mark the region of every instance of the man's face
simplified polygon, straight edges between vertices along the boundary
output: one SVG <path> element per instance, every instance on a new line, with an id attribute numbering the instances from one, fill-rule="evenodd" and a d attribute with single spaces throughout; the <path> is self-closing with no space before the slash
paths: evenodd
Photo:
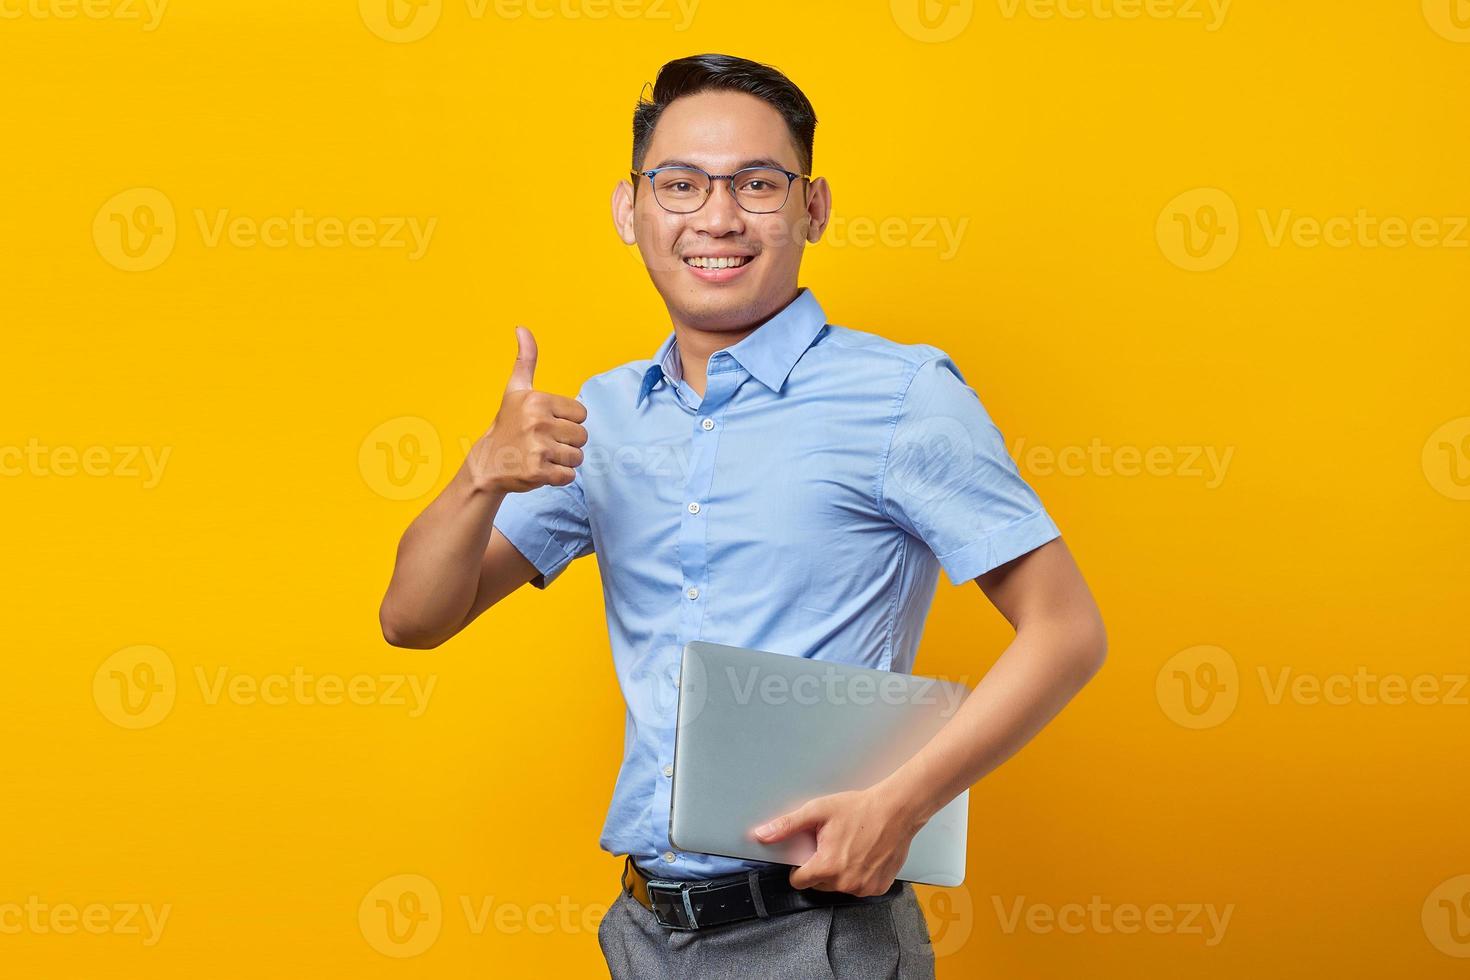
<path id="1" fill-rule="evenodd" d="M 736 330 L 768 318 L 790 300 L 795 291 L 804 244 L 819 240 L 831 207 L 826 181 L 795 180 L 781 210 L 760 215 L 746 211 L 732 197 L 729 181 L 716 180 L 703 206 L 693 213 L 671 213 L 658 204 L 647 178 L 641 176 L 635 195 L 627 182 L 620 183 L 613 197 L 613 214 L 619 233 L 625 244 L 637 243 L 644 262 L 674 321 L 703 330 Z M 729 174 L 756 163 L 801 173 L 795 144 L 782 116 L 766 102 L 744 93 L 713 91 L 677 99 L 662 112 L 641 169 L 689 163 L 713 174 Z M 689 259 L 738 258 L 743 265 L 718 270 L 696 267 Z"/>

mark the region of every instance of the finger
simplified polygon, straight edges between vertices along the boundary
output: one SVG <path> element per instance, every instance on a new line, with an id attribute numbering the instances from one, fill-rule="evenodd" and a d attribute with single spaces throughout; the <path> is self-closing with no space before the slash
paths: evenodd
<path id="1" fill-rule="evenodd" d="M 587 408 L 581 402 L 574 398 L 552 394 L 548 398 L 548 404 L 554 416 L 574 422 L 581 423 L 587 419 Z"/>
<path id="2" fill-rule="evenodd" d="M 546 484 L 554 486 L 566 486 L 575 481 L 575 470 L 567 466 L 552 464 L 548 464 L 544 467 Z"/>
<path id="3" fill-rule="evenodd" d="M 533 388 L 533 379 L 538 353 L 537 345 L 530 329 L 517 325 L 516 332 L 518 353 L 506 389 L 507 391 L 522 390 L 529 390 Z"/>
<path id="4" fill-rule="evenodd" d="M 547 462 L 561 466 L 574 468 L 583 462 L 583 451 L 578 447 L 556 443 L 545 450 L 544 458 Z"/>
<path id="5" fill-rule="evenodd" d="M 830 876 L 817 862 L 815 857 L 806 864 L 794 869 L 789 876 L 789 882 L 793 888 L 813 888 L 827 890 L 832 890 Z"/>
<path id="6" fill-rule="evenodd" d="M 778 817 L 755 829 L 755 836 L 760 840 L 767 843 L 784 840 L 799 831 L 822 824 L 824 815 L 821 809 L 809 802 L 796 810 Z"/>
<path id="7" fill-rule="evenodd" d="M 553 418 L 550 428 L 550 433 L 553 439 L 562 444 L 569 446 L 581 447 L 587 444 L 588 434 L 586 428 L 578 423 L 560 418 Z"/>

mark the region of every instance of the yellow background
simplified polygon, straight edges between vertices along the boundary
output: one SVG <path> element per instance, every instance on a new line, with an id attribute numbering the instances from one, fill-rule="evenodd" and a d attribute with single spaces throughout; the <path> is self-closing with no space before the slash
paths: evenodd
<path id="1" fill-rule="evenodd" d="M 664 60 L 715 49 L 777 64 L 817 105 L 816 172 L 832 181 L 838 223 L 802 271 L 835 323 L 949 350 L 999 423 L 1088 575 L 1111 631 L 1109 664 L 1057 723 L 973 792 L 970 874 L 962 890 L 923 889 L 943 977 L 1464 976 L 1470 941 L 1464 688 L 1470 469 L 1466 242 L 1385 247 L 1356 232 L 1334 247 L 1272 230 L 1295 218 L 1398 217 L 1450 238 L 1470 208 L 1464 97 L 1470 86 L 1470 11 L 1435 1 L 1232 3 L 1220 21 L 1202 1 L 1074 0 L 1054 17 L 1039 3 L 914 4 L 700 0 L 686 24 L 674 3 L 428 4 L 398 34 L 373 3 L 172 2 L 150 31 L 145 8 L 3 0 L 0 33 L 4 384 L 0 386 L 6 683 L 0 686 L 0 904 L 170 908 L 159 942 L 130 931 L 0 930 L 0 974 L 18 977 L 601 975 L 594 923 L 614 894 L 619 862 L 596 847 L 623 739 L 595 559 L 577 563 L 545 594 L 526 590 L 434 653 L 389 649 L 374 616 L 399 534 L 492 419 L 524 323 L 540 340 L 539 387 L 571 395 L 589 375 L 653 352 L 669 322 L 639 263 L 612 235 L 606 199 L 628 164 L 630 111 Z M 199 221 L 294 214 L 436 220 L 428 249 L 209 243 Z M 1007 643 L 1008 629 L 975 588 L 940 585 L 917 669 L 975 679 Z M 1092 902 L 1232 908 L 1224 936 L 1006 926 L 1015 903 L 1059 911 Z M 332 704 L 208 694 L 221 669 L 228 678 L 415 676 L 436 686 L 422 713 L 392 703 Z M 123 271 L 115 215 L 170 232 L 174 247 L 149 270 Z M 1100 461 L 1057 467 L 1045 455 L 1092 446 L 1156 453 L 1151 473 Z M 140 663 L 155 665 L 156 720 L 130 715 L 115 700 Z M 420 899 L 420 933 L 386 936 L 377 900 Z M 1437 682 L 1439 695 L 1381 704 L 1387 676 Z M 1349 693 L 1334 705 L 1276 685 L 1304 674 Z M 175 214 L 137 214 L 137 187 L 159 191 Z M 1208 447 L 1230 462 L 1216 480 L 1188 457 Z M 158 480 L 147 480 L 141 451 L 170 454 Z M 956 250 L 922 230 L 964 227 Z"/>

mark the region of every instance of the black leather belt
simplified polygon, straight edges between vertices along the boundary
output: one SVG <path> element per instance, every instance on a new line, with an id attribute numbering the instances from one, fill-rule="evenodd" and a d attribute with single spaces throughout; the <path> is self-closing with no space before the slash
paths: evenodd
<path id="1" fill-rule="evenodd" d="M 792 888 L 789 881 L 790 868 L 780 867 L 706 879 L 687 880 L 657 879 L 647 875 L 628 855 L 622 877 L 622 889 L 655 914 L 659 923 L 671 929 L 696 930 L 756 918 L 766 918 L 815 908 L 885 901 L 898 896 L 904 883 L 896 879 L 886 893 L 874 896 L 860 896 L 828 890 Z"/>

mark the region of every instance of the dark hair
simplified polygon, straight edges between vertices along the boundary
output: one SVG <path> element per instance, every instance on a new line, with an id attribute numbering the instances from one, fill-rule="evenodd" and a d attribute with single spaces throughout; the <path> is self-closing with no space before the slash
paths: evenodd
<path id="1" fill-rule="evenodd" d="M 651 100 L 641 97 L 633 115 L 633 169 L 641 170 L 657 123 L 664 109 L 678 98 L 710 90 L 743 92 L 763 100 L 778 111 L 786 123 L 798 151 L 800 171 L 811 173 L 815 129 L 817 120 L 813 107 L 803 92 L 777 68 L 741 58 L 720 54 L 703 54 L 670 61 L 661 68 L 655 81 Z"/>

